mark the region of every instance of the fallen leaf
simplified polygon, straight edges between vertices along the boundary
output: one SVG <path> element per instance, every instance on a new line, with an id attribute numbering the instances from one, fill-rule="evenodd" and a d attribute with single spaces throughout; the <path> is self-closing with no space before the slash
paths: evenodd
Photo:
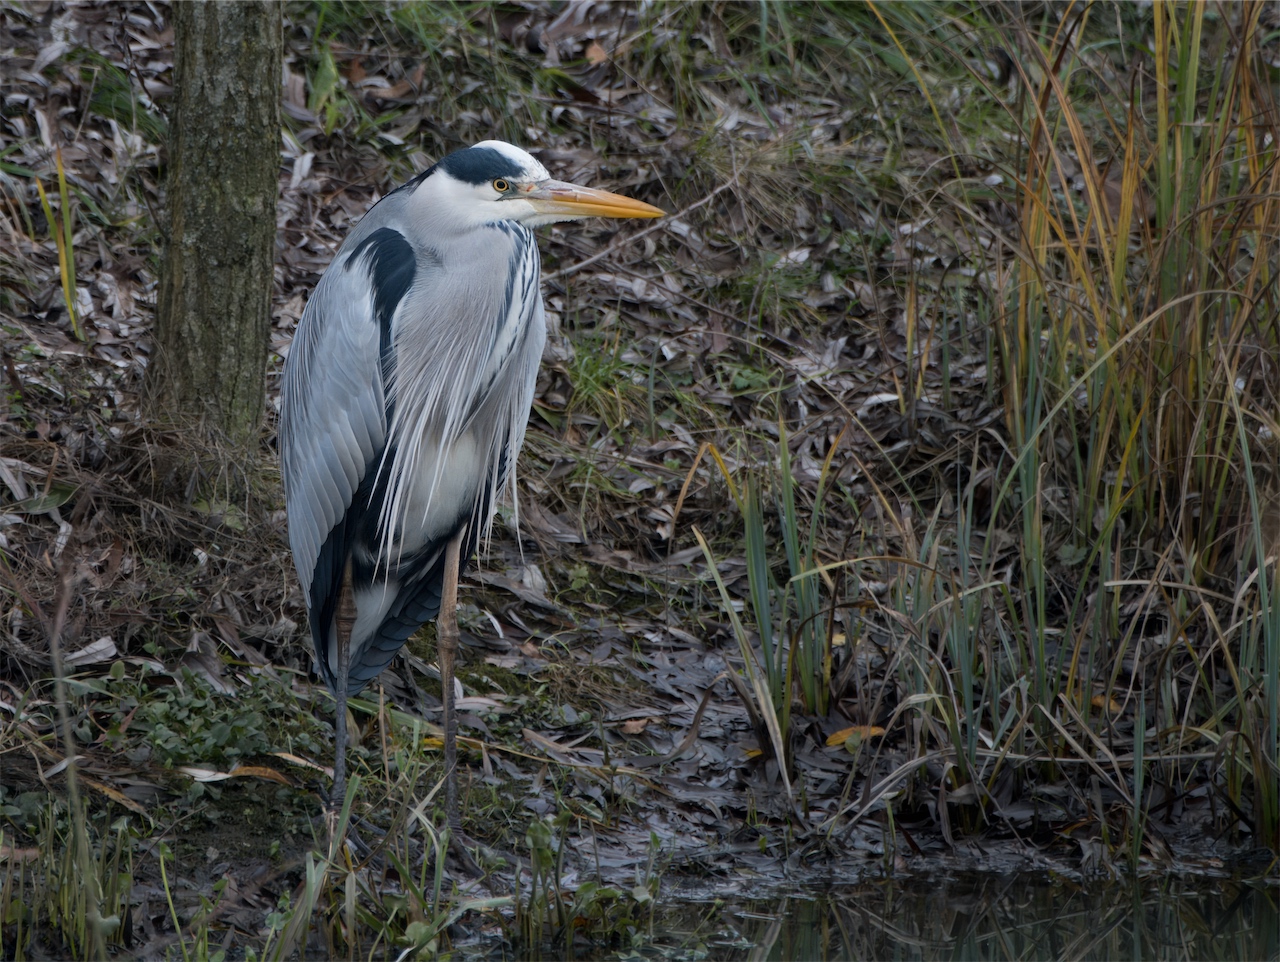
<path id="1" fill-rule="evenodd" d="M 864 739 L 881 736 L 885 734 L 885 729 L 879 726 L 860 725 L 846 728 L 829 735 L 826 742 L 828 747 L 844 747 L 852 751 L 856 750 Z"/>
<path id="2" fill-rule="evenodd" d="M 292 780 L 282 773 L 265 766 L 238 766 L 230 772 L 233 777 L 255 777 L 280 783 L 289 786 L 293 785 Z"/>
<path id="3" fill-rule="evenodd" d="M 66 654 L 63 658 L 64 664 L 74 667 L 80 667 L 107 662 L 116 658 L 119 653 L 112 638 L 107 635 L 74 652 Z"/>
<path id="4" fill-rule="evenodd" d="M 1123 711 L 1123 706 L 1113 698 L 1099 694 L 1092 697 L 1091 702 L 1092 707 L 1106 712 L 1109 714 L 1117 714 Z"/>
<path id="5" fill-rule="evenodd" d="M 120 805 L 139 815 L 148 816 L 146 808 L 121 792 L 96 780 L 80 775 L 81 783 L 104 795 Z"/>
<path id="6" fill-rule="evenodd" d="M 212 782 L 224 780 L 232 777 L 230 773 L 189 766 L 180 766 L 178 770 L 199 782 Z"/>
<path id="7" fill-rule="evenodd" d="M 507 713 L 514 710 L 503 703 L 499 698 L 480 696 L 468 696 L 455 700 L 455 709 L 459 711 L 481 711 L 493 713 Z"/>
<path id="8" fill-rule="evenodd" d="M 202 768 L 189 766 L 182 766 L 178 770 L 199 782 L 215 782 L 237 777 L 256 777 L 280 783 L 290 787 L 294 783 L 286 776 L 276 770 L 263 766 L 242 766 L 238 765 L 228 772 L 220 772 Z"/>
<path id="9" fill-rule="evenodd" d="M 38 514 L 45 513 L 62 506 L 75 494 L 77 487 L 60 483 L 52 485 L 48 493 L 36 495 L 23 500 L 12 506 L 12 510 L 22 513 L 31 514 Z"/>

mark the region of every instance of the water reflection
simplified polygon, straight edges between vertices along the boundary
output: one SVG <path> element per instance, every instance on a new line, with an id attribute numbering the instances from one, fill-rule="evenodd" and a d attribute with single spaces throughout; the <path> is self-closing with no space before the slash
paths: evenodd
<path id="1" fill-rule="evenodd" d="M 890 960 L 1091 959 L 1160 960 L 1205 959 L 1280 959 L 1280 894 L 1275 887 L 1224 880 L 1149 880 L 1135 886 L 1106 883 L 1083 884 L 1042 876 L 972 876 L 943 878 L 931 883 L 876 882 L 832 889 L 812 898 L 790 897 L 768 902 L 702 907 L 700 931 L 687 931 L 682 951 L 673 944 L 681 937 L 671 929 L 639 954 L 750 960 Z"/>

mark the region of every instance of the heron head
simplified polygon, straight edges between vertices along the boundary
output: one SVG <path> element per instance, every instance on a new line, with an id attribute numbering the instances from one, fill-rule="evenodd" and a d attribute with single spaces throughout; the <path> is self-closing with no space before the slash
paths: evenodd
<path id="1" fill-rule="evenodd" d="M 438 162 L 419 187 L 439 214 L 447 211 L 451 220 L 463 227 L 476 227 L 502 220 L 514 221 L 529 227 L 590 217 L 627 218 L 649 218 L 663 216 L 665 212 L 651 205 L 610 192 L 553 180 L 541 163 L 524 150 L 502 141 L 490 140 L 452 153 Z"/>

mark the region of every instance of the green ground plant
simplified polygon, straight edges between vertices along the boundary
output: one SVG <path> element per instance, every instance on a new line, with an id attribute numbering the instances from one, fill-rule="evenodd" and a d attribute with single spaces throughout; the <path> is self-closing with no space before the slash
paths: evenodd
<path id="1" fill-rule="evenodd" d="M 60 151 L 55 156 L 56 162 L 60 216 L 56 216 L 42 182 L 37 177 L 36 184 L 44 216 L 57 249 L 64 304 L 74 333 L 78 340 L 85 339 L 78 319 L 78 306 L 73 239 L 74 231 L 74 210 L 71 203 Z"/>
<path id="2" fill-rule="evenodd" d="M 891 722 L 918 732 L 918 757 L 943 760 L 942 788 L 954 804 L 985 813 L 1008 765 L 1055 781 L 1081 761 L 1124 805 L 1132 863 L 1138 859 L 1152 780 L 1185 785 L 1207 773 L 1260 840 L 1276 850 L 1276 668 L 1273 505 L 1276 223 L 1273 142 L 1277 113 L 1263 75 L 1257 6 L 1235 19 L 1210 15 L 1206 6 L 1154 6 L 1154 74 L 1132 73 L 1127 89 L 1098 75 L 1094 6 L 1073 8 L 1047 33 L 1012 12 L 997 18 L 1004 42 L 1018 48 L 1022 97 L 1005 118 L 1020 137 L 1016 233 L 1008 238 L 1011 266 L 992 262 L 961 298 L 980 307 L 991 326 L 970 329 L 997 362 L 1010 443 L 991 463 L 982 464 L 977 446 L 950 494 L 926 496 L 903 474 L 873 495 L 901 556 L 861 558 L 826 567 L 891 570 L 888 593 L 875 600 L 892 641 L 885 669 L 898 682 Z M 816 583 L 794 549 L 800 528 L 787 513 L 768 558 L 757 492 L 738 494 L 759 654 L 744 641 L 744 660 L 761 667 L 784 732 L 793 700 L 811 714 L 824 713 L 807 680 L 822 673 L 783 677 L 783 668 L 811 661 L 813 636 L 780 642 L 775 633 L 776 592 L 763 576 L 786 560 L 794 584 Z M 974 48 L 941 44 L 929 32 L 939 27 L 920 7 L 875 8 L 885 53 L 919 85 L 938 123 L 934 133 L 958 151 L 957 132 L 936 110 L 937 83 L 919 66 L 928 63 L 954 77 L 960 66 L 990 92 L 989 82 L 963 60 Z M 925 364 L 906 367 L 898 384 L 902 403 L 920 395 L 928 365 L 942 361 L 913 308 L 918 277 L 907 271 L 906 355 Z M 958 236 L 984 230 L 968 180 L 958 177 L 934 197 L 955 212 Z M 1004 526 L 1016 533 L 1016 580 L 1000 573 L 1007 560 L 992 551 Z M 1168 619 L 1163 642 L 1144 649 L 1140 634 L 1152 619 Z M 951 27 L 980 29 L 978 17 L 960 16 Z M 979 483 L 995 495 L 979 509 Z M 821 606 L 797 601 L 815 622 Z"/>
<path id="3" fill-rule="evenodd" d="M 64 945 L 67 958 L 97 959 L 106 948 L 116 951 L 124 944 L 133 906 L 135 828 L 128 817 L 119 817 L 109 826 L 86 825 L 81 829 L 90 836 L 83 851 L 76 841 L 75 815 L 66 803 L 29 793 L 3 801 L 3 815 L 10 824 L 20 824 L 33 844 L 29 847 L 16 846 L 17 835 L 0 830 L 0 849 L 4 854 L 0 878 L 0 912 L 6 956 L 15 960 L 37 958 Z"/>
<path id="4" fill-rule="evenodd" d="M 1234 730 L 1273 745 L 1274 635 L 1248 627 L 1272 622 L 1270 546 L 1263 541 L 1257 452 L 1269 451 L 1269 385 L 1248 359 L 1276 346 L 1271 289 L 1276 253 L 1272 149 L 1256 131 L 1276 122 L 1275 106 L 1257 82 L 1258 8 L 1234 24 L 1219 20 L 1206 36 L 1204 7 L 1153 7 L 1156 46 L 1154 90 L 1134 92 L 1126 116 L 1110 117 L 1073 81 L 1080 67 L 1067 48 L 1073 34 L 1087 31 L 1089 12 L 1083 10 L 1043 52 L 1041 90 L 1027 121 L 1028 141 L 1022 212 L 1022 252 L 997 329 L 1005 377 L 1005 404 L 1016 460 L 1005 489 L 1022 518 L 1024 590 L 1015 603 L 1035 669 L 1032 693 L 1041 716 L 1036 733 L 1057 752 L 1067 748 L 1066 720 L 1083 725 L 1077 736 L 1095 740 L 1110 726 L 1107 710 L 1090 715 L 1090 704 L 1148 700 L 1160 750 L 1141 750 L 1148 765 L 1204 739 L 1213 745 Z M 1170 625 L 1171 651 L 1141 664 L 1122 686 L 1135 623 L 1125 624 L 1121 609 L 1138 585 L 1185 615 Z M 1052 552 L 1083 557 L 1063 644 L 1049 652 Z M 1234 644 L 1208 628 L 1209 593 L 1224 589 L 1233 599 Z M 1084 197 L 1058 196 L 1052 189 L 1069 154 L 1077 158 Z M 1059 479 L 1073 494 L 1056 524 L 1046 502 L 1047 479 Z M 1257 836 L 1275 845 L 1277 827 L 1265 805 L 1255 810 Z M 1097 120 L 1107 123 L 1118 150 L 1105 160 L 1096 155 Z M 1275 770 L 1260 762 L 1265 751 L 1251 757 L 1257 787 L 1275 785 Z M 1214 682 L 1222 669 L 1251 678 L 1229 693 Z"/>
<path id="5" fill-rule="evenodd" d="M 781 766 L 791 773 L 794 769 L 790 746 L 793 693 L 798 696 L 798 708 L 808 715 L 826 716 L 829 711 L 832 681 L 834 623 L 829 608 L 838 593 L 829 576 L 815 561 L 815 547 L 821 524 L 821 505 L 829 484 L 831 462 L 840 440 L 830 447 L 806 521 L 802 524 L 785 425 L 779 424 L 778 464 L 773 472 L 762 472 L 738 482 L 715 446 L 708 448 L 742 517 L 751 616 L 757 635 L 751 639 L 733 609 L 728 590 L 714 569 L 716 562 L 706 542 L 698 535 L 721 597 L 730 613 L 752 688 L 742 693 L 761 722 Z M 781 578 L 775 577 L 770 546 L 781 542 L 787 567 Z M 768 524 L 764 507 L 767 498 L 775 502 L 774 524 Z"/>

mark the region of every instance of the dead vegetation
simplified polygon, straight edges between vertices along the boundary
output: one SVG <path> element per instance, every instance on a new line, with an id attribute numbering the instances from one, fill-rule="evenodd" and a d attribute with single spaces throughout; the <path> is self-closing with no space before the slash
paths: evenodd
<path id="1" fill-rule="evenodd" d="M 532 148 L 557 177 L 619 189 L 673 212 L 648 228 L 552 227 L 542 239 L 550 338 L 521 472 L 519 530 L 499 523 L 463 594 L 469 828 L 511 854 L 552 860 L 523 885 L 650 884 L 660 873 L 805 872 L 907 872 L 933 855 L 1002 842 L 1001 863 L 1079 873 L 1182 869 L 1276 846 L 1280 633 L 1273 604 L 1276 347 L 1275 112 L 1258 74 L 1270 57 L 1259 9 L 1013 7 L 580 4 L 290 5 L 286 17 L 285 120 L 268 418 L 260 468 L 180 456 L 187 437 L 150 431 L 138 407 L 164 230 L 162 180 L 172 37 L 161 5 L 33 3 L 0 7 L 0 55 L 6 59 L 0 141 L 0 333 L 7 386 L 0 441 L 0 860 L 67 824 L 49 640 L 57 637 L 70 679 L 70 718 L 94 839 L 124 815 L 133 846 L 134 914 L 103 935 L 147 957 L 202 933 L 275 953 L 299 947 L 439 947 L 459 901 L 429 877 L 441 863 L 432 827 L 431 646 L 422 642 L 357 703 L 358 845 L 349 864 L 312 859 L 306 817 L 323 782 L 330 701 L 312 672 L 273 463 L 275 380 L 307 295 L 351 224 L 383 193 L 451 148 L 495 136 Z M 216 840 L 269 794 L 258 855 Z M 585 890 L 582 918 L 621 918 L 614 899 Z M 506 934 L 553 933 L 523 917 Z M 549 919 L 560 895 L 533 891 Z M 174 853 L 160 885 L 161 843 Z"/>

